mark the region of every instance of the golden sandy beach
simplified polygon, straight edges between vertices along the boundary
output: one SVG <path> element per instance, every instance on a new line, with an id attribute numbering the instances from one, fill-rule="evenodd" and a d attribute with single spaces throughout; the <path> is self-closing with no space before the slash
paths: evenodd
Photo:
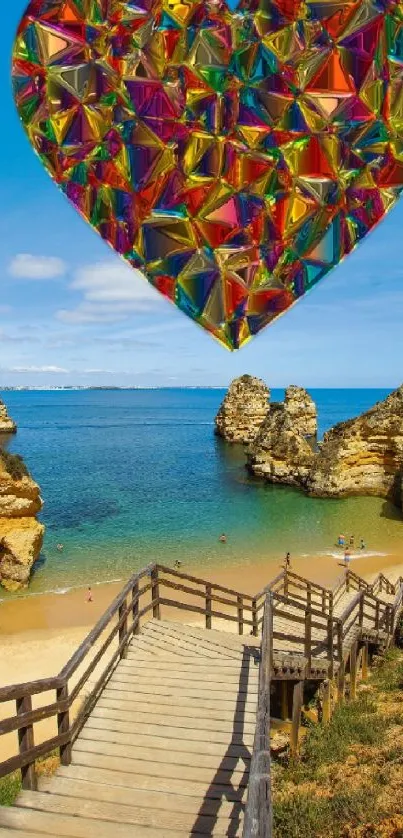
<path id="1" fill-rule="evenodd" d="M 94 602 L 86 603 L 86 589 L 76 589 L 63 594 L 46 594 L 7 600 L 0 603 L 0 685 L 25 681 L 57 674 L 89 630 L 103 613 L 123 586 L 123 582 L 95 586 L 93 590 Z M 267 567 L 264 563 L 252 564 L 246 569 L 237 567 L 203 570 L 181 568 L 186 572 L 252 595 L 262 589 L 281 569 L 280 561 L 277 567 L 271 562 Z M 330 588 L 342 573 L 342 552 L 340 552 L 340 564 L 337 560 L 299 559 L 292 562 L 292 570 Z M 352 561 L 351 568 L 357 573 L 368 578 L 382 571 L 393 579 L 403 572 L 403 555 L 389 555 L 383 556 L 360 557 Z M 175 619 L 188 619 L 192 616 L 184 612 L 176 612 Z"/>

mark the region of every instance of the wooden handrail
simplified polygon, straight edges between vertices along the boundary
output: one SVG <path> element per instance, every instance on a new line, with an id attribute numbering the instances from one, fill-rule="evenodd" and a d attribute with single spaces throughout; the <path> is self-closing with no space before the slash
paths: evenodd
<path id="1" fill-rule="evenodd" d="M 248 792 L 243 831 L 243 838 L 272 838 L 272 828 L 271 782 L 270 735 L 270 684 L 272 667 L 273 617 L 271 594 L 267 592 L 264 609 L 261 654 L 259 674 L 258 700 L 256 724 L 253 750 L 249 775 Z"/>
<path id="2" fill-rule="evenodd" d="M 269 687 L 273 650 L 273 638 L 293 640 L 300 643 L 310 666 L 313 648 L 319 644 L 329 653 L 332 672 L 334 659 L 342 660 L 344 639 L 356 621 L 360 630 L 370 621 L 376 631 L 385 631 L 388 637 L 393 633 L 403 598 L 403 576 L 393 585 L 381 573 L 371 586 L 349 569 L 333 591 L 304 579 L 291 571 L 282 570 L 264 590 L 254 597 L 155 563 L 151 563 L 131 577 L 57 676 L 0 688 L 0 703 L 16 701 L 16 713 L 0 722 L 0 735 L 18 731 L 20 753 L 0 764 L 0 777 L 21 768 L 24 788 L 36 788 L 35 760 L 59 748 L 62 764 L 68 765 L 71 760 L 71 746 L 118 662 L 123 657 L 132 638 L 139 630 L 141 618 L 150 612 L 159 619 L 161 606 L 165 605 L 204 615 L 207 630 L 212 627 L 212 619 L 217 618 L 237 623 L 239 634 L 243 633 L 245 625 L 256 636 L 262 623 L 262 659 L 259 678 L 264 679 L 260 685 L 254 767 L 250 807 L 255 811 L 253 800 L 264 801 L 263 812 L 270 806 L 268 779 L 270 772 L 267 753 L 268 723 L 264 737 L 262 725 L 269 712 Z M 50 717 L 56 720 L 58 735 L 38 745 L 34 741 L 34 725 Z M 70 709 L 101 662 L 103 667 L 74 722 L 70 722 Z M 357 594 L 338 618 L 334 616 L 333 608 L 338 595 L 343 593 L 352 581 L 359 587 Z M 273 615 L 306 627 L 301 635 L 284 634 L 273 630 Z M 163 587 L 173 591 L 202 598 L 200 606 L 160 595 Z M 266 838 L 271 835 L 271 820 L 264 815 L 262 823 L 253 816 L 260 832 L 244 834 Z M 35 709 L 31 698 L 47 692 L 56 692 L 56 700 Z M 396 595 L 393 603 L 383 602 L 375 593 L 378 584 Z M 287 589 L 293 586 L 306 591 L 306 599 Z M 215 610 L 214 603 L 221 603 L 234 613 Z M 312 630 L 323 631 L 323 641 L 312 638 Z M 85 667 L 85 660 L 99 640 L 95 652 Z M 147 594 L 146 604 L 140 608 L 141 599 Z M 359 604 L 358 614 L 348 621 Z M 335 652 L 334 637 L 337 636 L 337 658 Z M 71 685 L 71 679 L 77 675 L 79 679 Z M 111 647 L 116 641 L 115 651 Z"/>

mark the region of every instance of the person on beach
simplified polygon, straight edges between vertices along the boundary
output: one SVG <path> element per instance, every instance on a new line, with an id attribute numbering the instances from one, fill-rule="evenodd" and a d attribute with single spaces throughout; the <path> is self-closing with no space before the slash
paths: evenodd
<path id="1" fill-rule="evenodd" d="M 284 569 L 286 570 L 290 569 L 291 565 L 291 561 L 290 552 L 287 552 L 284 562 Z"/>
<path id="2" fill-rule="evenodd" d="M 88 587 L 86 598 L 86 602 L 91 603 L 89 602 L 93 602 L 92 590 L 91 587 Z"/>
<path id="3" fill-rule="evenodd" d="M 338 537 L 338 546 L 341 548 L 345 546 L 345 536 L 342 534 L 341 533 Z"/>
<path id="4" fill-rule="evenodd" d="M 344 555 L 344 563 L 346 567 L 348 567 L 351 559 L 351 555 L 349 550 L 347 549 L 346 548 Z"/>
<path id="5" fill-rule="evenodd" d="M 223 543 L 225 543 L 227 540 L 227 538 L 225 534 L 226 533 L 222 533 L 219 538 L 219 541 Z"/>
<path id="6" fill-rule="evenodd" d="M 360 541 L 360 549 L 363 550 L 365 549 L 365 543 L 363 538 L 361 538 Z"/>
<path id="7" fill-rule="evenodd" d="M 178 569 L 182 566 L 182 562 L 180 560 L 176 560 L 174 566 L 177 570 Z"/>

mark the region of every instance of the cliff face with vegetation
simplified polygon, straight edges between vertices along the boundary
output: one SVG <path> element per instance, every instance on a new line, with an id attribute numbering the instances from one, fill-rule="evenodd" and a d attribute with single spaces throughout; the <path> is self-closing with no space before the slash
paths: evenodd
<path id="1" fill-rule="evenodd" d="M 390 499 L 400 506 L 402 502 L 403 449 L 403 385 L 385 399 L 358 417 L 338 424 L 325 434 L 319 449 L 314 451 L 305 439 L 303 413 L 295 423 L 287 410 L 271 410 L 247 452 L 247 467 L 254 474 L 268 481 L 298 486 L 312 495 L 323 497 L 340 497 L 352 495 L 374 495 Z"/>
<path id="2" fill-rule="evenodd" d="M 0 585 L 11 591 L 27 586 L 33 565 L 39 556 L 42 545 L 44 527 L 35 519 L 42 506 L 39 487 L 33 480 L 20 457 L 0 451 Z"/>
<path id="3" fill-rule="evenodd" d="M 16 433 L 17 427 L 15 423 L 11 418 L 8 413 L 6 406 L 0 398 L 0 433 L 4 433 L 7 434 L 12 433 Z"/>
<path id="4" fill-rule="evenodd" d="M 248 444 L 256 435 L 269 410 L 269 401 L 270 393 L 263 381 L 253 376 L 245 375 L 233 380 L 223 401 L 215 420 L 216 433 L 229 442 Z"/>

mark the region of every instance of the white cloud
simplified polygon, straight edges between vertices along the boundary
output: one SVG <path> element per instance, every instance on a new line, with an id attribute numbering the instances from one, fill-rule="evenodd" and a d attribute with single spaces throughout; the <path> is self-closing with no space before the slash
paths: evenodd
<path id="1" fill-rule="evenodd" d="M 58 311 L 56 316 L 61 321 L 72 324 L 93 323 L 113 323 L 126 318 L 136 312 L 145 312 L 153 310 L 158 305 L 162 299 L 157 291 L 147 282 L 141 272 L 123 263 L 100 262 L 81 267 L 76 272 L 70 289 L 83 292 L 83 301 L 73 310 L 63 309 Z"/>
<path id="2" fill-rule="evenodd" d="M 19 279 L 34 280 L 49 280 L 62 276 L 66 273 L 67 267 L 64 261 L 58 257 L 42 256 L 36 256 L 29 254 L 17 254 L 8 266 L 8 272 L 11 276 Z"/>
<path id="3" fill-rule="evenodd" d="M 68 374 L 70 370 L 61 367 L 50 365 L 45 365 L 43 366 L 36 366 L 14 367 L 4 371 L 16 373 L 32 373 L 36 374 L 40 373 L 61 374 Z"/>

